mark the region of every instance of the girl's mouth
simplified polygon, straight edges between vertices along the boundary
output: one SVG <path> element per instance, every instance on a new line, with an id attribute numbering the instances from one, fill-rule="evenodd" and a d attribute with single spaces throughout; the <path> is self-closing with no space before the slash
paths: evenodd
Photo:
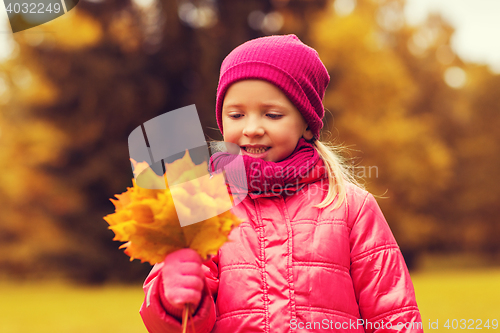
<path id="1" fill-rule="evenodd" d="M 250 148 L 252 147 L 242 147 L 245 151 L 251 154 L 261 154 L 265 152 L 271 148 L 271 147 L 252 148 Z"/>
<path id="2" fill-rule="evenodd" d="M 265 159 L 267 155 L 267 153 L 271 147 L 260 147 L 256 148 L 248 147 L 241 147 L 241 151 L 243 155 L 246 155 L 255 158 Z"/>

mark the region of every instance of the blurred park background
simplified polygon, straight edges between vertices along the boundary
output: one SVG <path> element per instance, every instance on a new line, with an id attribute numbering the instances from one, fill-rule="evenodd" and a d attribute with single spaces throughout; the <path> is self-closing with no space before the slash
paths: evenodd
<path id="1" fill-rule="evenodd" d="M 53 21 L 12 35 L 0 65 L 0 284 L 0 318 L 0 332 L 144 332 L 137 313 L 142 299 L 141 285 L 151 266 L 128 260 L 102 218 L 115 210 L 109 199 L 132 185 L 127 140 L 132 130 L 152 117 L 195 103 L 208 141 L 222 139 L 215 121 L 215 97 L 221 61 L 233 48 L 249 39 L 272 34 L 294 34 L 316 49 L 332 77 L 324 102 L 327 110 L 322 139 L 345 144 L 368 190 L 375 194 L 400 246 L 412 275 L 426 326 L 428 318 L 470 319 L 500 317 L 499 297 L 500 283 L 500 130 L 500 77 L 486 65 L 464 61 L 450 45 L 455 28 L 440 15 L 431 15 L 417 25 L 408 25 L 404 16 L 405 1 L 399 0 L 81 0 L 75 9 Z M 28 329 L 30 321 L 48 328 Z M 66 321 L 51 316 L 59 312 Z"/>

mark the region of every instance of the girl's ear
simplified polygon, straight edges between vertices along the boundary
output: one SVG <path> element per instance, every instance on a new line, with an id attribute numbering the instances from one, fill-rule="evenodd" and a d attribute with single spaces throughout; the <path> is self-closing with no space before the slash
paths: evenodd
<path id="1" fill-rule="evenodd" d="M 308 141 L 312 139 L 313 139 L 313 134 L 311 130 L 310 131 L 309 127 L 308 125 L 302 136 L 304 137 L 304 139 L 308 140 Z"/>

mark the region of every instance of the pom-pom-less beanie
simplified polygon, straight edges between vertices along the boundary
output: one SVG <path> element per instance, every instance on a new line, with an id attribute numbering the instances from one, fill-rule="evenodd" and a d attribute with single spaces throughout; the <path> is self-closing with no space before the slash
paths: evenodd
<path id="1" fill-rule="evenodd" d="M 216 116 L 219 129 L 223 134 L 222 121 L 222 109 L 224 97 L 231 84 L 244 79 L 260 79 L 268 81 L 280 88 L 301 113 L 313 134 L 315 139 L 319 139 L 319 134 L 323 124 L 324 108 L 322 102 L 324 94 L 330 80 L 329 74 L 319 57 L 317 51 L 303 43 L 296 35 L 276 35 L 258 38 L 248 41 L 237 47 L 224 59 L 221 68 L 217 92 L 216 111 Z"/>

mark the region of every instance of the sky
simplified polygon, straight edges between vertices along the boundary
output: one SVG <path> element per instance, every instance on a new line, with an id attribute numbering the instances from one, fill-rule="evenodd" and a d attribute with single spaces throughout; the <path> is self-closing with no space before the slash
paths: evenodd
<path id="1" fill-rule="evenodd" d="M 408 23 L 414 25 L 425 20 L 428 14 L 434 12 L 439 13 L 456 29 L 451 41 L 452 47 L 457 54 L 465 61 L 488 64 L 495 73 L 500 73 L 500 0 L 406 0 L 405 16 Z"/>
<path id="2" fill-rule="evenodd" d="M 499 40 L 500 26 L 500 0 L 406 0 L 405 15 L 408 23 L 413 25 L 423 21 L 430 12 L 438 12 L 456 28 L 452 41 L 452 46 L 456 53 L 465 61 L 488 64 L 494 72 L 500 73 L 500 44 Z M 3 1 L 0 1 L 0 61 L 10 55 L 12 48 L 9 44 L 11 40 L 11 33 L 7 21 L 7 14 L 4 8 Z"/>

